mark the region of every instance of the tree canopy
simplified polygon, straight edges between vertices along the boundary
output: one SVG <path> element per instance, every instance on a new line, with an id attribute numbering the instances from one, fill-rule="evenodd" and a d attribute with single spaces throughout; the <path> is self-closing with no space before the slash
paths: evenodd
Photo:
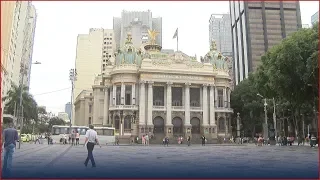
<path id="1" fill-rule="evenodd" d="M 256 124 L 261 123 L 263 109 L 263 105 L 261 97 L 257 96 L 257 92 L 269 100 L 268 104 L 274 106 L 270 99 L 275 98 L 279 117 L 285 114 L 289 117 L 297 130 L 301 121 L 301 115 L 311 115 L 313 108 L 318 110 L 319 90 L 319 86 L 318 41 L 318 24 L 309 29 L 302 29 L 292 34 L 283 40 L 278 44 L 269 49 L 267 53 L 261 57 L 262 64 L 257 69 L 249 78 L 239 83 L 232 92 L 231 101 L 235 114 L 240 112 L 242 120 L 248 124 Z M 272 113 L 272 108 L 268 106 L 268 113 Z M 272 114 L 267 116 L 272 119 Z M 292 112 L 289 116 L 287 112 Z M 246 128 L 253 128 L 249 126 Z"/>

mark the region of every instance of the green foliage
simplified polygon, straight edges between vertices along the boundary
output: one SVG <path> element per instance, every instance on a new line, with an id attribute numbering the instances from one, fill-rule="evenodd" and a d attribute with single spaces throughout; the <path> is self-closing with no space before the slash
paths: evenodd
<path id="1" fill-rule="evenodd" d="M 33 97 L 27 90 L 28 89 L 25 85 L 23 88 L 22 86 L 22 100 L 23 114 L 25 119 L 29 121 L 30 119 L 38 120 L 38 113 L 37 104 Z M 11 88 L 8 92 L 7 96 L 3 97 L 2 101 L 3 101 L 5 105 L 4 109 L 4 113 L 14 115 L 15 111 L 17 112 L 18 106 L 19 108 L 20 100 L 21 88 L 13 84 Z"/>
<path id="2" fill-rule="evenodd" d="M 55 125 L 65 125 L 65 121 L 62 119 L 57 117 L 53 117 L 49 120 L 48 129 L 51 130 L 52 126 Z"/>
<path id="3" fill-rule="evenodd" d="M 277 45 L 273 46 L 265 55 L 261 57 L 262 64 L 258 67 L 256 72 L 247 79 L 241 82 L 235 89 L 231 97 L 231 103 L 235 113 L 240 112 L 243 124 L 247 124 L 245 128 L 249 128 L 248 124 L 257 124 L 263 115 L 263 103 L 256 94 L 259 93 L 269 99 L 275 98 L 277 106 L 277 117 L 285 117 L 291 119 L 291 123 L 297 128 L 301 118 L 301 114 L 308 116 L 312 116 L 312 108 L 318 109 L 319 93 L 319 86 L 318 41 L 318 23 L 310 29 L 302 29 L 292 34 Z M 272 109 L 273 103 L 268 100 L 268 117 L 272 119 Z M 288 108 L 292 112 L 288 114 Z"/>

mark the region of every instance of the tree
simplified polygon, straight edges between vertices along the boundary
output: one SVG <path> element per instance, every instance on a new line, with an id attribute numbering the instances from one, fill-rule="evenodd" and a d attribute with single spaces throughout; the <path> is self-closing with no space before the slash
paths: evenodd
<path id="1" fill-rule="evenodd" d="M 30 120 L 32 119 L 37 120 L 38 118 L 37 104 L 33 97 L 28 91 L 28 87 L 24 86 L 23 85 L 22 92 L 22 99 L 23 115 L 25 119 Z M 8 92 L 7 96 L 3 97 L 2 101 L 5 103 L 4 112 L 5 113 L 13 115 L 16 113 L 20 103 L 20 96 L 21 88 L 13 84 L 11 88 Z"/>
<path id="2" fill-rule="evenodd" d="M 248 134 L 250 133 L 253 137 L 256 131 L 261 131 L 261 113 L 263 110 L 263 104 L 261 98 L 257 96 L 258 91 L 257 90 L 255 86 L 253 74 L 250 74 L 248 79 L 246 79 L 239 83 L 239 85 L 235 87 L 235 88 L 231 95 L 231 107 L 233 107 L 234 113 L 234 118 L 236 121 L 237 114 L 239 111 L 241 119 L 241 122 L 243 126 L 243 130 Z"/>
<path id="3" fill-rule="evenodd" d="M 64 120 L 60 118 L 56 117 L 52 117 L 49 121 L 48 128 L 49 132 L 51 130 L 53 125 L 65 125 L 66 124 Z"/>

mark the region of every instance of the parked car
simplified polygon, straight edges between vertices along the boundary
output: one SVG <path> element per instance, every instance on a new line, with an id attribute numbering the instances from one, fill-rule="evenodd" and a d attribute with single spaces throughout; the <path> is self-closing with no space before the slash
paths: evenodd
<path id="1" fill-rule="evenodd" d="M 29 136 L 26 134 L 21 134 L 20 137 L 22 142 L 29 142 L 30 140 L 30 136 Z"/>

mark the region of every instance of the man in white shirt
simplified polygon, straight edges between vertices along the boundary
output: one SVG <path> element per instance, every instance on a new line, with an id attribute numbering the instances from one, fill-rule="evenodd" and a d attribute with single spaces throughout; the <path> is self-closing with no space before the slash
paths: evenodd
<path id="1" fill-rule="evenodd" d="M 93 151 L 95 143 L 99 144 L 99 145 L 101 149 L 101 145 L 100 145 L 98 140 L 97 133 L 94 129 L 93 131 L 94 126 L 93 125 L 89 125 L 89 131 L 88 129 L 85 136 L 85 140 L 84 147 L 85 145 L 87 146 L 88 154 L 84 164 L 86 167 L 90 158 L 91 164 L 92 162 L 92 167 L 96 167 L 96 166 L 93 155 Z"/>

